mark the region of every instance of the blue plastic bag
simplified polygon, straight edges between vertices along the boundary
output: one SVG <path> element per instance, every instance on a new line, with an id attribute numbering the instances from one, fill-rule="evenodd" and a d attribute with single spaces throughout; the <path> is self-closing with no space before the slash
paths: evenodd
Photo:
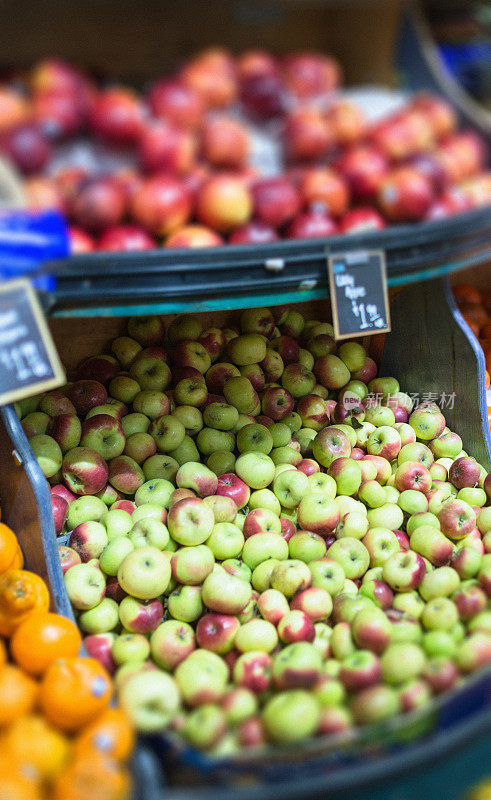
<path id="1" fill-rule="evenodd" d="M 34 287 L 43 290 L 54 289 L 54 278 L 46 274 L 37 278 L 34 273 L 44 262 L 67 257 L 70 251 L 67 225 L 63 217 L 55 211 L 37 212 L 6 209 L 0 212 L 0 281 L 31 276 Z"/>

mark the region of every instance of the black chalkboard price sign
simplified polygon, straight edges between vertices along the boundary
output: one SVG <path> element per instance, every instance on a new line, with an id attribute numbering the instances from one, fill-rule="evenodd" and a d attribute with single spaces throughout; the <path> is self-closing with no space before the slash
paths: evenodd
<path id="1" fill-rule="evenodd" d="M 66 377 L 48 328 L 36 294 L 27 280 L 17 280 L 0 284 L 0 405 L 4 405 L 24 398 L 28 396 L 55 388 L 66 382 Z"/>
<path id="2" fill-rule="evenodd" d="M 335 339 L 343 339 L 366 336 L 390 331 L 390 317 L 386 270 L 385 255 L 383 251 L 352 251 L 333 255 L 328 258 L 328 265 L 330 292 Z"/>

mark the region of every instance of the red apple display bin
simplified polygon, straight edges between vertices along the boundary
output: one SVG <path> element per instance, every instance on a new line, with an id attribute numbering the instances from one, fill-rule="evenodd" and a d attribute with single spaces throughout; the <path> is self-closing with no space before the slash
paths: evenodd
<path id="1" fill-rule="evenodd" d="M 179 800 L 220 795 L 224 798 L 293 797 L 301 793 L 312 798 L 330 788 L 330 796 L 342 798 L 355 791 L 364 799 L 381 797 L 390 777 L 403 800 L 414 797 L 413 769 L 425 770 L 429 798 L 430 786 L 441 785 L 443 768 L 448 787 L 447 798 L 457 798 L 456 789 L 464 777 L 468 784 L 482 775 L 482 759 L 489 753 L 491 678 L 489 670 L 421 711 L 364 729 L 349 745 L 333 738 L 314 740 L 296 749 L 274 748 L 229 758 L 212 759 L 167 734 L 142 738 L 135 765 L 137 776 L 141 772 L 141 799 L 162 796 L 164 782 L 170 782 L 164 791 Z M 449 425 L 461 435 L 468 448 L 487 469 L 491 462 L 491 439 L 487 422 L 484 355 L 454 304 L 447 281 L 439 278 L 414 284 L 394 293 L 391 304 L 392 333 L 385 337 L 380 365 L 381 374 L 395 375 L 408 392 L 445 394 L 454 398 L 453 408 L 447 410 Z M 0 484 L 5 522 L 16 523 L 27 564 L 49 580 L 54 606 L 61 614 L 72 615 L 61 571 L 47 485 L 12 406 L 2 409 L 3 424 L 0 429 L 0 450 L 3 456 Z M 54 309 L 49 323 L 68 375 L 85 356 L 105 351 L 110 340 L 124 331 L 127 314 L 160 312 L 165 299 L 157 288 L 153 303 L 122 307 L 114 305 L 101 316 L 102 308 L 88 308 L 80 296 L 77 309 L 73 297 L 68 308 L 54 297 L 44 296 L 45 307 Z M 221 311 L 199 311 L 212 301 L 209 290 L 176 292 L 178 298 L 166 301 L 186 310 L 202 314 L 207 324 L 219 324 L 229 317 L 227 309 L 273 304 L 274 279 L 267 275 L 269 291 L 254 295 L 246 291 L 221 299 Z M 306 318 L 329 319 L 330 311 L 324 284 L 324 299 L 308 299 L 297 305 Z M 281 302 L 286 292 L 277 292 L 276 302 Z M 483 276 L 489 275 L 489 265 L 481 268 Z"/>

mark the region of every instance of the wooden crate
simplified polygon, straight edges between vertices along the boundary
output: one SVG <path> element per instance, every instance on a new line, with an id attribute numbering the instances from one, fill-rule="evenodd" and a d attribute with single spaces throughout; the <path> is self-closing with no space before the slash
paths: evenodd
<path id="1" fill-rule="evenodd" d="M 391 303 L 392 333 L 384 337 L 372 337 L 369 350 L 381 364 L 381 374 L 397 376 L 403 391 L 418 393 L 420 399 L 430 396 L 453 398 L 453 407 L 443 409 L 450 426 L 462 436 L 465 448 L 489 470 L 491 461 L 491 440 L 487 418 L 484 378 L 484 358 L 452 301 L 448 283 L 440 279 L 403 288 L 394 295 Z M 26 560 L 26 566 L 42 575 L 51 584 L 53 605 L 62 613 L 71 614 L 69 603 L 65 592 L 56 550 L 57 545 L 50 509 L 48 485 L 39 468 L 12 408 L 6 408 L 0 426 L 0 455 L 2 462 L 0 473 L 0 496 L 3 520 L 17 532 Z M 109 351 L 111 340 L 126 332 L 126 318 L 113 316 L 93 318 L 63 318 L 50 320 L 50 327 L 69 377 L 78 364 L 88 356 Z M 331 319 L 328 299 L 297 303 L 296 307 L 308 318 Z M 200 314 L 205 325 L 220 325 L 234 317 L 233 311 Z M 259 296 L 251 304 L 261 305 Z"/>

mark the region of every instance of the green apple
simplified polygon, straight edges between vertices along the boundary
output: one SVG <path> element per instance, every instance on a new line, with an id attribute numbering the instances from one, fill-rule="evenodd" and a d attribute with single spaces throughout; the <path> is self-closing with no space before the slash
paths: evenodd
<path id="1" fill-rule="evenodd" d="M 199 461 L 200 455 L 195 443 L 193 439 L 186 434 L 182 442 L 175 450 L 171 451 L 168 455 L 180 465 L 184 464 L 188 461 Z"/>
<path id="2" fill-rule="evenodd" d="M 387 502 L 386 497 L 385 488 L 379 484 L 377 480 L 368 480 L 361 485 L 358 492 L 358 496 L 361 501 L 367 505 L 371 510 L 382 506 Z"/>
<path id="3" fill-rule="evenodd" d="M 218 450 L 208 456 L 206 463 L 209 469 L 213 471 L 218 476 L 234 472 L 236 460 L 235 455 L 230 451 Z"/>
<path id="4" fill-rule="evenodd" d="M 165 479 L 170 481 L 174 480 L 180 465 L 175 459 L 168 455 L 160 454 L 156 454 L 149 457 L 143 462 L 142 467 L 144 475 L 146 481 L 150 480 L 154 478 Z"/>
<path id="5" fill-rule="evenodd" d="M 135 549 L 135 545 L 128 537 L 123 535 L 112 539 L 106 546 L 99 559 L 100 567 L 106 575 L 116 576 L 120 566 L 128 554 Z"/>
<path id="6" fill-rule="evenodd" d="M 106 529 L 109 542 L 118 537 L 123 536 L 131 530 L 133 524 L 132 517 L 128 512 L 123 509 L 110 509 L 99 519 Z"/>
<path id="7" fill-rule="evenodd" d="M 239 413 L 235 406 L 226 403 L 218 402 L 214 402 L 207 406 L 203 413 L 203 421 L 206 426 L 213 429 L 225 431 L 232 431 L 237 423 L 239 417 Z"/>
<path id="8" fill-rule="evenodd" d="M 368 510 L 367 515 L 370 527 L 383 527 L 388 528 L 394 531 L 400 529 L 404 520 L 404 515 L 402 510 L 398 505 L 391 503 L 387 503 L 377 508 Z"/>
<path id="9" fill-rule="evenodd" d="M 63 460 L 63 455 L 60 447 L 55 439 L 45 434 L 38 434 L 33 436 L 29 439 L 29 443 L 46 478 L 52 477 L 60 470 Z"/>
<path id="10" fill-rule="evenodd" d="M 110 632 L 116 628 L 119 623 L 118 604 L 110 598 L 104 597 L 98 605 L 90 609 L 83 611 L 78 618 L 78 623 L 81 629 L 87 634 L 97 634 Z"/>
<path id="11" fill-rule="evenodd" d="M 348 457 L 341 457 L 334 460 L 328 468 L 328 474 L 336 480 L 337 490 L 337 494 L 347 496 L 351 496 L 357 492 L 360 487 L 362 479 L 361 469 L 357 461 Z"/>
<path id="12" fill-rule="evenodd" d="M 227 665 L 223 659 L 215 653 L 204 649 L 197 649 L 190 653 L 185 660 L 180 663 L 175 670 L 174 677 L 183 699 L 186 704 L 191 707 L 217 701 L 225 694 L 229 673 Z"/>
<path id="13" fill-rule="evenodd" d="M 154 478 L 143 483 L 136 492 L 135 496 L 135 500 L 137 507 L 146 504 L 159 505 L 166 508 L 169 506 L 170 497 L 175 488 L 172 483 L 168 480 L 160 478 Z"/>
<path id="14" fill-rule="evenodd" d="M 243 561 L 249 568 L 253 570 L 264 561 L 271 559 L 281 560 L 288 559 L 289 553 L 289 549 L 288 544 L 280 534 L 264 532 L 255 534 L 246 540 L 243 547 L 242 556 Z"/>
<path id="15" fill-rule="evenodd" d="M 237 434 L 237 448 L 240 453 L 253 452 L 259 452 L 267 454 L 273 449 L 273 439 L 267 427 L 256 423 L 251 423 L 242 427 Z"/>
<path id="16" fill-rule="evenodd" d="M 203 428 L 203 416 L 200 410 L 193 406 L 183 405 L 175 408 L 171 413 L 174 416 L 182 423 L 185 428 L 186 434 L 190 436 L 195 435 Z"/>
<path id="17" fill-rule="evenodd" d="M 97 567 L 88 563 L 76 564 L 69 568 L 65 574 L 64 579 L 66 590 L 73 607 L 78 610 L 88 610 L 98 605 L 104 597 L 106 586 L 106 580 L 104 575 L 101 570 Z"/>
<path id="18" fill-rule="evenodd" d="M 101 499 L 91 495 L 78 497 L 69 504 L 66 522 L 67 530 L 72 530 L 80 524 L 89 521 L 101 521 L 107 512 L 107 507 Z"/>
<path id="19" fill-rule="evenodd" d="M 321 716 L 321 710 L 319 702 L 310 692 L 300 689 L 281 692 L 269 699 L 264 708 L 262 718 L 268 736 L 272 741 L 282 743 L 294 743 L 302 741 L 310 737 L 316 732 Z"/>
<path id="20" fill-rule="evenodd" d="M 160 671 L 140 671 L 127 679 L 119 689 L 118 700 L 121 707 L 128 715 L 137 730 L 143 733 L 155 733 L 166 729 L 179 710 L 180 706 L 180 692 L 175 680 L 169 675 Z"/>
<path id="21" fill-rule="evenodd" d="M 256 490 L 266 488 L 273 480 L 275 472 L 275 464 L 269 456 L 263 453 L 257 452 L 253 452 L 240 455 L 235 464 L 235 471 L 238 477 L 242 479 L 250 488 Z"/>
<path id="22" fill-rule="evenodd" d="M 196 441 L 200 453 L 206 457 L 217 451 L 222 450 L 232 452 L 235 448 L 235 435 L 230 431 L 224 431 L 205 427 L 197 434 Z"/>
<path id="23" fill-rule="evenodd" d="M 273 447 L 280 447 L 287 446 L 292 438 L 292 432 L 289 426 L 283 422 L 276 422 L 268 429 L 273 441 Z"/>
<path id="24" fill-rule="evenodd" d="M 212 532 L 206 543 L 212 552 L 215 558 L 222 561 L 227 559 L 236 558 L 241 554 L 245 539 L 243 534 L 238 526 L 230 522 L 220 522 L 214 525 Z"/>
<path id="25" fill-rule="evenodd" d="M 286 508 L 296 508 L 304 496 L 309 493 L 310 486 L 308 478 L 303 472 L 295 469 L 283 472 L 274 478 L 273 487 L 273 491 L 281 505 Z"/>
<path id="26" fill-rule="evenodd" d="M 133 597 L 143 600 L 156 598 L 165 592 L 171 579 L 171 567 L 168 559 L 165 554 L 155 547 L 146 546 L 139 548 L 128 554 L 119 567 L 117 575 L 119 583 L 123 590 Z"/>
<path id="27" fill-rule="evenodd" d="M 146 546 L 150 546 L 155 547 L 160 550 L 166 550 L 170 540 L 168 529 L 161 520 L 151 517 L 147 517 L 137 521 L 128 535 L 128 539 L 133 543 L 135 548 Z M 139 507 L 144 509 L 144 506 Z"/>
<path id="28" fill-rule="evenodd" d="M 274 492 L 268 489 L 260 489 L 251 493 L 248 505 L 251 510 L 260 508 L 269 510 L 279 516 L 281 511 L 281 505 Z"/>
<path id="29" fill-rule="evenodd" d="M 370 555 L 367 549 L 362 542 L 357 539 L 350 537 L 345 537 L 334 542 L 328 550 L 327 555 L 339 563 L 342 567 L 346 577 L 350 579 L 359 578 L 365 573 L 370 564 Z"/>

